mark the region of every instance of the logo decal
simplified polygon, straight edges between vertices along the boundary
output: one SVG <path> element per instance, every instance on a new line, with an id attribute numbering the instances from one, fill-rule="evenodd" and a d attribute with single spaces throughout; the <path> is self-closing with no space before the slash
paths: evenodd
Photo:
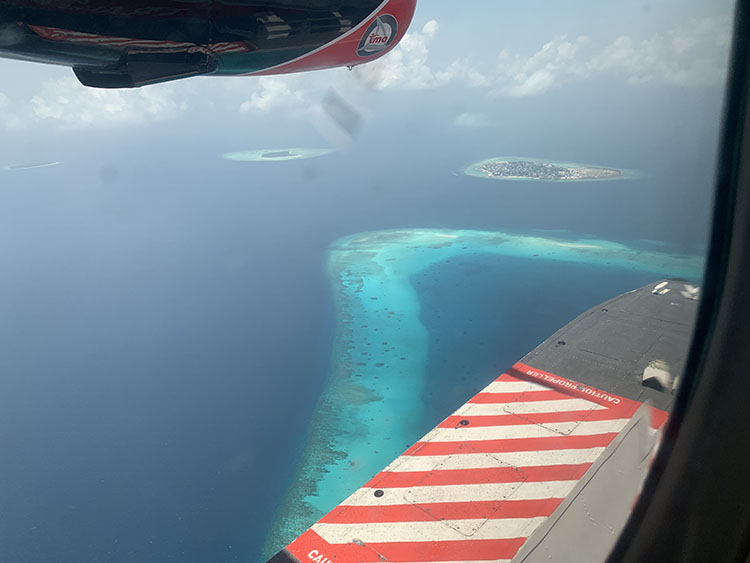
<path id="1" fill-rule="evenodd" d="M 367 57 L 381 52 L 390 46 L 393 42 L 396 36 L 398 27 L 397 20 L 391 15 L 379 15 L 368 27 L 358 45 L 357 55 L 361 57 Z"/>

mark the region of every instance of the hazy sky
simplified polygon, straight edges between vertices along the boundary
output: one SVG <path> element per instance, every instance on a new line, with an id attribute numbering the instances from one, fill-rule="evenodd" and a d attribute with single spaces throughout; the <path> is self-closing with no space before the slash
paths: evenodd
<path id="1" fill-rule="evenodd" d="M 319 103 L 331 89 L 363 114 L 364 122 L 346 160 L 368 168 L 374 158 L 406 161 L 425 151 L 433 153 L 440 164 L 455 166 L 438 155 L 450 154 L 458 168 L 476 159 L 506 154 L 532 156 L 634 168 L 660 167 L 661 183 L 680 184 L 689 196 L 675 199 L 673 215 L 683 215 L 682 226 L 654 230 L 654 225 L 665 223 L 656 193 L 654 215 L 644 236 L 673 239 L 705 229 L 710 203 L 707 184 L 711 180 L 731 31 L 731 2 L 598 2 L 589 0 L 550 5 L 540 1 L 516 3 L 485 0 L 457 10 L 453 3 L 425 0 L 419 3 L 413 24 L 400 45 L 384 59 L 350 70 L 338 69 L 278 77 L 202 77 L 131 90 L 96 90 L 79 85 L 69 68 L 0 60 L 0 151 L 0 165 L 46 160 L 82 163 L 104 174 L 121 173 L 144 159 L 180 160 L 247 148 L 344 145 L 348 142 L 323 114 Z M 70 166 L 59 166 L 54 177 L 78 184 L 88 181 Z M 35 183 L 36 175 L 4 174 L 2 183 Z M 217 159 L 210 165 L 220 179 L 223 168 Z M 579 226 L 574 220 L 557 226 L 576 230 Z M 340 166 L 321 161 L 312 167 Z"/>
<path id="2" fill-rule="evenodd" d="M 340 69 L 286 77 L 250 78 L 199 78 L 130 91 L 102 91 L 80 87 L 70 69 L 4 60 L 0 63 L 0 126 L 7 131 L 29 134 L 60 129 L 142 128 L 153 122 L 170 121 L 193 122 L 198 114 L 220 123 L 224 119 L 235 120 L 247 127 L 265 123 L 264 116 L 273 115 L 278 126 L 292 127 L 307 123 L 315 105 L 330 86 L 367 105 L 374 91 L 435 90 L 458 93 L 476 110 L 433 117 L 467 127 L 488 125 L 483 113 L 512 97 L 535 97 L 540 105 L 552 97 L 565 96 L 566 87 L 596 83 L 599 78 L 628 89 L 668 85 L 691 88 L 722 83 L 730 34 L 731 2 L 598 2 L 590 0 L 553 4 L 537 1 L 520 3 L 483 0 L 457 10 L 453 3 L 429 0 L 420 2 L 410 32 L 394 52 L 381 61 L 361 67 L 352 72 Z M 6 142 L 16 137 L 4 135 Z"/>
<path id="3" fill-rule="evenodd" d="M 0 519 L 0 560 L 249 561 L 262 545 L 270 514 L 277 507 L 328 367 L 333 320 L 324 266 L 326 247 L 336 238 L 364 230 L 417 227 L 475 228 L 489 230 L 562 229 L 613 240 L 656 239 L 693 252 L 706 238 L 731 22 L 730 1 L 519 2 L 421 0 L 410 32 L 390 55 L 370 65 L 280 77 L 202 77 L 126 91 L 88 89 L 78 84 L 69 68 L 0 60 L 0 442 L 0 504 L 13 507 L 12 518 Z M 492 182 L 451 174 L 474 161 L 500 155 L 534 156 L 644 170 L 642 181 L 560 185 Z M 245 149 L 324 146 L 340 144 L 342 152 L 302 163 L 236 163 L 219 159 L 221 153 Z M 318 107 L 331 88 L 363 114 L 363 126 L 352 142 L 338 134 Z M 63 161 L 59 166 L 28 171 L 4 171 L 5 166 L 38 161 Z"/>

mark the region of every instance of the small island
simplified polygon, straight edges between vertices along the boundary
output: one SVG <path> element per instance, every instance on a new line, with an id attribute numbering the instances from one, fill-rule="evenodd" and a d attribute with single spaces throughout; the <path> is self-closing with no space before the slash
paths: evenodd
<path id="1" fill-rule="evenodd" d="M 251 162 L 274 161 L 278 162 L 282 161 L 301 160 L 319 157 L 332 153 L 335 149 L 327 148 L 303 148 L 273 149 L 248 150 L 223 154 L 222 158 L 233 161 Z"/>
<path id="2" fill-rule="evenodd" d="M 464 170 L 465 174 L 472 176 L 502 180 L 524 180 L 558 182 L 568 182 L 621 179 L 634 176 L 628 171 L 619 169 L 581 164 L 556 162 L 539 159 L 535 159 L 516 157 L 500 157 L 481 161 L 471 165 Z"/>
<path id="3" fill-rule="evenodd" d="M 15 171 L 36 169 L 40 168 L 44 168 L 54 166 L 61 164 L 61 161 L 49 161 L 45 162 L 39 162 L 27 163 L 21 164 L 9 165 L 4 168 L 7 171 Z"/>

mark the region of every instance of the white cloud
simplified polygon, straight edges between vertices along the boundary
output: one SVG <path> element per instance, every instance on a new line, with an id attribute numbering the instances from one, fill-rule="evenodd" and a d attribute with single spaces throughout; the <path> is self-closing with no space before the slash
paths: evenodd
<path id="1" fill-rule="evenodd" d="M 579 55 L 591 41 L 584 35 L 570 41 L 565 34 L 554 38 L 543 46 L 534 54 L 527 56 L 505 50 L 498 54 L 494 75 L 492 95 L 519 97 L 540 95 L 570 80 L 583 77 L 586 71 L 581 63 Z"/>
<path id="2" fill-rule="evenodd" d="M 466 59 L 452 61 L 445 69 L 435 72 L 435 77 L 438 85 L 458 84 L 467 88 L 477 88 L 490 86 L 492 83 L 492 77 L 474 67 L 470 60 Z"/>
<path id="3" fill-rule="evenodd" d="M 436 20 L 432 19 L 425 24 L 422 29 L 422 34 L 426 35 L 433 39 L 439 30 L 439 24 Z"/>
<path id="4" fill-rule="evenodd" d="M 117 125 L 138 125 L 155 121 L 171 119 L 185 112 L 188 108 L 187 102 L 179 98 L 172 86 L 161 85 L 129 90 L 109 90 L 83 87 L 74 77 L 67 77 L 53 81 L 44 83 L 40 92 L 31 98 L 30 102 L 25 109 L 28 122 L 41 122 L 54 121 L 63 128 L 106 127 Z"/>
<path id="5" fill-rule="evenodd" d="M 719 84 L 726 77 L 726 58 L 731 37 L 729 16 L 690 20 L 671 30 L 645 38 L 626 35 L 613 39 L 609 43 L 595 42 L 588 36 L 569 37 L 565 35 L 555 36 L 534 53 L 526 54 L 504 49 L 497 54 L 495 65 L 465 58 L 453 61 L 438 69 L 430 58 L 430 43 L 439 33 L 440 27 L 434 19 L 424 25 L 421 30 L 409 33 L 393 51 L 378 61 L 358 67 L 359 78 L 368 86 L 379 90 L 392 89 L 418 90 L 444 87 L 449 85 L 467 88 L 486 88 L 492 96 L 509 97 L 539 96 L 572 81 L 584 80 L 596 75 L 607 75 L 631 84 L 653 81 L 664 84 L 683 85 Z"/>
<path id="6" fill-rule="evenodd" d="M 522 76 L 520 80 L 517 76 L 511 83 L 505 86 L 501 92 L 510 97 L 517 97 L 534 96 L 542 94 L 548 91 L 555 85 L 556 79 L 555 75 L 550 70 L 540 69 L 527 76 Z"/>
<path id="7" fill-rule="evenodd" d="M 338 70 L 312 74 L 262 78 L 253 84 L 254 92 L 239 106 L 242 113 L 267 113 L 272 111 L 307 112 L 330 86 L 344 92 L 354 89 L 353 79 L 368 90 L 422 90 L 446 87 L 483 88 L 491 97 L 525 97 L 542 95 L 566 84 L 602 75 L 631 84 L 653 81 L 665 84 L 688 85 L 721 83 L 725 76 L 725 61 L 730 38 L 730 18 L 693 19 L 672 30 L 646 38 L 623 36 L 607 42 L 595 41 L 589 36 L 557 35 L 534 52 L 522 53 L 503 48 L 490 63 L 466 57 L 438 65 L 430 55 L 431 44 L 440 35 L 440 23 L 431 19 L 419 29 L 408 32 L 397 47 L 383 58 L 356 67 L 352 73 L 343 73 Z M 455 124 L 467 127 L 466 117 L 460 117 Z"/>
<path id="8" fill-rule="evenodd" d="M 605 48 L 602 52 L 591 57 L 588 63 L 588 67 L 593 70 L 609 70 L 613 68 L 627 68 L 631 70 L 636 66 L 636 60 L 638 56 L 632 39 L 628 36 L 621 36 Z"/>
<path id="9" fill-rule="evenodd" d="M 489 119 L 485 114 L 464 112 L 456 116 L 453 124 L 459 127 L 470 128 L 483 128 L 490 127 L 491 123 Z"/>
<path id="10" fill-rule="evenodd" d="M 240 103 L 240 112 L 245 113 L 267 113 L 280 109 L 299 108 L 305 105 L 307 96 L 305 91 L 296 87 L 298 80 L 295 76 L 286 75 L 275 77 L 260 77 L 257 81 L 257 90 L 253 92 L 250 99 Z"/>
<path id="11" fill-rule="evenodd" d="M 630 83 L 658 82 L 684 86 L 720 83 L 726 76 L 728 46 L 731 39 L 731 19 L 715 17 L 700 19 L 692 19 L 682 27 L 638 41 L 629 36 L 618 37 L 600 52 L 591 56 L 586 67 L 593 72 L 606 72 L 623 78 Z"/>
<path id="12" fill-rule="evenodd" d="M 43 123 L 52 123 L 61 128 L 130 126 L 177 118 L 186 112 L 215 107 L 234 107 L 249 118 L 274 112 L 296 117 L 315 113 L 315 107 L 329 89 L 367 98 L 372 90 L 422 90 L 448 87 L 480 89 L 492 97 L 526 97 L 543 95 L 566 84 L 601 76 L 631 84 L 650 82 L 685 86 L 721 83 L 725 76 L 731 24 L 729 16 L 686 20 L 682 25 L 648 37 L 625 35 L 598 42 L 587 36 L 556 35 L 537 50 L 526 53 L 504 49 L 495 54 L 474 53 L 448 61 L 436 61 L 429 51 L 441 32 L 440 24 L 435 19 L 406 34 L 398 46 L 383 58 L 358 66 L 351 72 L 341 69 L 302 74 L 255 78 L 201 78 L 175 84 L 164 84 L 129 90 L 105 90 L 82 87 L 71 74 L 43 83 L 40 89 L 30 95 L 5 91 L 0 94 L 0 128 L 7 130 L 24 128 Z M 456 126 L 475 127 L 482 121 L 469 114 L 456 116 Z"/>
<path id="13" fill-rule="evenodd" d="M 398 46 L 385 56 L 371 63 L 356 67 L 357 76 L 365 86 L 380 90 L 391 88 L 417 90 L 434 88 L 445 82 L 445 78 L 437 77 L 430 68 L 428 63 L 429 53 L 429 44 L 435 37 L 439 31 L 439 23 L 435 20 L 430 20 L 418 31 L 405 34 Z"/>
<path id="14" fill-rule="evenodd" d="M 407 33 L 396 48 L 386 56 L 373 62 L 355 67 L 352 73 L 337 69 L 321 72 L 263 77 L 256 79 L 248 79 L 251 89 L 249 96 L 245 87 L 245 100 L 238 104 L 242 114 L 265 114 L 281 110 L 290 115 L 304 114 L 310 116 L 318 112 L 318 103 L 331 88 L 360 95 L 359 90 L 410 89 L 414 90 L 434 88 L 449 80 L 447 76 L 436 76 L 428 66 L 429 44 L 438 34 L 441 25 L 435 20 L 429 20 L 419 31 Z"/>

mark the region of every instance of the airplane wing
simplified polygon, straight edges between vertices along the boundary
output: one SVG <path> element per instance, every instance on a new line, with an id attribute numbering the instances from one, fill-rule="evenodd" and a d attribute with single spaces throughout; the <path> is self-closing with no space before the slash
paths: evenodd
<path id="1" fill-rule="evenodd" d="M 591 561 L 604 559 L 629 515 L 659 442 L 659 430 L 667 420 L 675 375 L 681 372 L 697 308 L 697 289 L 679 280 L 666 280 L 616 297 L 579 316 L 506 371 L 272 559 L 271 563 L 451 562 L 455 563 L 528 562 L 555 560 Z"/>
<path id="2" fill-rule="evenodd" d="M 406 33 L 416 8 L 416 0 L 243 0 L 194 0 L 189 2 L 169 0 L 152 5 L 106 0 L 81 0 L 77 2 L 42 2 L 31 0 L 11 0 L 0 3 L 0 57 L 69 66 L 83 85 L 102 88 L 131 88 L 200 75 L 273 75 L 363 64 L 385 55 L 399 43 Z"/>

